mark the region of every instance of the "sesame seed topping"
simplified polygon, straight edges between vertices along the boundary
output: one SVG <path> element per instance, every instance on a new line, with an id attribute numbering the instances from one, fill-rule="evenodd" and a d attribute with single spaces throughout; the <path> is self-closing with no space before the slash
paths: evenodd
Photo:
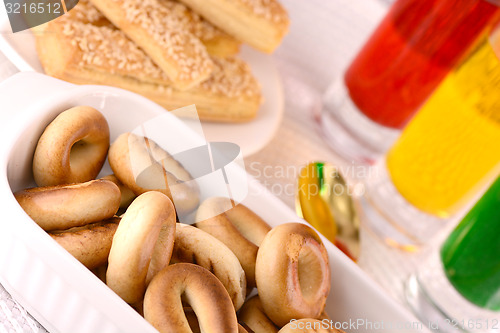
<path id="1" fill-rule="evenodd" d="M 71 43 L 77 46 L 80 51 L 81 57 L 80 64 L 91 67 L 97 67 L 102 70 L 110 71 L 114 73 L 125 75 L 129 75 L 134 72 L 139 77 L 149 77 L 159 81 L 170 81 L 163 71 L 134 43 L 127 38 L 123 33 L 115 28 L 107 26 L 94 26 L 93 24 L 69 20 L 64 23 L 63 30 L 63 34 L 72 40 Z"/>
<path id="2" fill-rule="evenodd" d="M 260 96 L 260 85 L 252 74 L 250 66 L 242 60 L 236 57 L 224 58 L 226 59 L 220 58 L 212 57 L 215 67 L 209 79 L 201 83 L 200 86 L 203 90 L 210 91 L 216 94 L 224 95 L 230 97 L 255 97 Z"/>
<path id="3" fill-rule="evenodd" d="M 289 20 L 287 12 L 277 0 L 238 0 L 243 4 L 252 12 L 257 16 L 261 17 L 268 21 L 287 26 L 289 24 Z"/>
<path id="4" fill-rule="evenodd" d="M 90 4 L 84 0 L 80 0 L 79 4 L 66 15 L 50 22 L 50 25 L 55 32 L 60 32 L 70 45 L 77 48 L 74 61 L 80 67 L 101 72 L 122 75 L 158 85 L 160 91 L 170 94 L 176 93 L 171 81 L 166 75 L 151 59 L 147 54 L 132 41 L 120 30 L 115 27 Z M 191 91 L 205 93 L 232 98 L 255 98 L 260 99 L 260 85 L 252 74 L 250 67 L 242 60 L 236 57 L 224 58 L 210 57 L 214 65 L 210 78 L 192 88 Z M 188 67 L 194 61 L 189 58 L 182 59 Z"/>
<path id="5" fill-rule="evenodd" d="M 118 5 L 123 11 L 125 16 L 124 18 L 129 24 L 140 27 L 147 35 L 152 37 L 156 45 L 160 47 L 165 52 L 162 56 L 171 66 L 175 66 L 177 73 L 175 77 L 175 81 L 189 81 L 198 80 L 212 70 L 212 63 L 204 46 L 198 38 L 187 30 L 177 15 L 173 15 L 171 9 L 167 6 L 161 4 L 159 0 L 107 0 L 113 2 Z M 132 37 L 138 44 L 142 45 L 140 41 Z"/>
<path id="6" fill-rule="evenodd" d="M 183 26 L 202 41 L 209 41 L 218 38 L 231 38 L 231 37 L 204 19 L 199 15 L 184 5 L 176 1 L 165 0 L 160 2 L 163 6 L 170 10 L 171 14 L 176 17 Z"/>

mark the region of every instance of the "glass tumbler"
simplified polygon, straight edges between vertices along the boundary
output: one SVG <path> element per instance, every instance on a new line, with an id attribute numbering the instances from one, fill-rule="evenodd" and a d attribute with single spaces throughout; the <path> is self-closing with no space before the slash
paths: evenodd
<path id="1" fill-rule="evenodd" d="M 423 322 L 433 326 L 445 332 L 500 332 L 500 198 L 500 177 L 495 182 L 448 237 L 442 246 L 440 252 L 436 251 L 426 264 L 421 267 L 407 282 L 405 291 L 407 302 Z"/>
<path id="2" fill-rule="evenodd" d="M 375 180 L 368 182 L 365 197 L 361 200 L 366 223 L 388 242 L 409 248 L 424 244 L 443 228 L 447 221 L 481 193 L 500 171 L 500 27 L 485 34 L 476 44 L 471 53 L 446 77 L 410 123 L 378 167 L 379 173 Z"/>

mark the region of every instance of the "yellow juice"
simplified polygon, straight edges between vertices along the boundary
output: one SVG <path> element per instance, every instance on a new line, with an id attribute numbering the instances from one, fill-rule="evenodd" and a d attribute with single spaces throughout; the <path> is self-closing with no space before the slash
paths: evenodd
<path id="1" fill-rule="evenodd" d="M 500 35 L 496 33 L 489 38 L 485 37 L 463 63 L 449 74 L 404 131 L 401 137 L 389 152 L 387 158 L 387 165 L 390 176 L 397 189 L 411 204 L 428 213 L 442 217 L 447 217 L 454 213 L 490 180 L 494 179 L 500 171 L 500 59 Z"/>

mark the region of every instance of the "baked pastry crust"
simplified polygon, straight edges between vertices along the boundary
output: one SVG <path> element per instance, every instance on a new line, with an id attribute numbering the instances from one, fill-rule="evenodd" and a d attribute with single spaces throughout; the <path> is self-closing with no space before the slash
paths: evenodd
<path id="1" fill-rule="evenodd" d="M 151 58 L 167 75 L 171 80 L 173 85 L 179 89 L 187 89 L 208 78 L 213 68 L 213 64 L 204 46 L 198 38 L 186 30 L 169 8 L 160 4 L 159 0 L 91 0 L 92 4 L 129 38 L 145 51 Z"/>
<path id="2" fill-rule="evenodd" d="M 229 34 L 246 43 L 266 53 L 271 53 L 277 48 L 288 31 L 289 27 L 289 19 L 286 11 L 277 0 L 180 0 L 213 24 Z"/>
<path id="3" fill-rule="evenodd" d="M 191 33 L 198 38 L 204 45 L 210 55 L 225 58 L 238 54 L 241 42 L 216 27 L 183 4 L 179 2 L 171 0 L 164 0 L 159 3 L 168 9 L 170 14 L 175 17 L 179 24 L 182 24 L 183 28 Z M 113 27 L 112 23 L 93 5 L 87 0 L 80 0 L 77 7 L 65 14 L 66 18 L 85 23 L 90 23 L 97 26 L 106 26 Z"/>
<path id="4" fill-rule="evenodd" d="M 121 31 L 116 28 L 91 5 L 82 6 L 82 0 L 74 9 L 67 14 L 34 30 L 38 54 L 43 67 L 48 75 L 77 84 L 99 84 L 115 86 L 138 93 L 156 102 L 169 110 L 193 104 L 197 106 L 198 114 L 202 120 L 230 122 L 244 122 L 254 118 L 261 103 L 260 86 L 252 74 L 249 66 L 239 58 L 233 57 L 225 58 L 211 57 L 213 68 L 210 78 L 187 90 L 178 90 L 167 76 L 153 61 L 150 57 Z"/>
<path id="5" fill-rule="evenodd" d="M 221 57 L 228 57 L 238 54 L 241 42 L 213 25 L 204 19 L 199 15 L 180 2 L 168 0 L 163 0 L 159 3 L 170 10 L 171 15 L 175 15 L 178 21 L 183 24 L 184 28 L 201 40 L 210 55 Z"/>

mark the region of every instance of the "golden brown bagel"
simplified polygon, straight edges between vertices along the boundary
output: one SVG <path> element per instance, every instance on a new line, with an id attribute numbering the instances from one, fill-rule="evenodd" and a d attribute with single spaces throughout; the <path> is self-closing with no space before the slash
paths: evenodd
<path id="1" fill-rule="evenodd" d="M 182 263 L 167 266 L 154 277 L 147 289 L 144 300 L 144 314 L 146 320 L 162 333 L 188 333 L 192 332 L 183 310 L 182 301 L 189 304 L 196 314 L 204 333 L 238 333 L 238 325 L 235 311 L 230 298 L 221 282 L 209 271 L 197 265 Z"/>
<path id="2" fill-rule="evenodd" d="M 36 147 L 33 159 L 33 171 L 35 182 L 40 186 L 46 186 L 85 182 L 96 178 L 104 163 L 109 146 L 109 129 L 107 121 L 99 111 L 87 106 L 77 106 L 61 113 L 46 127 L 40 138 Z"/>
<path id="3" fill-rule="evenodd" d="M 245 323 L 249 328 L 255 332 L 264 333 L 277 333 L 278 329 L 265 313 L 258 295 L 256 295 L 246 300 L 239 312 L 238 318 L 241 322 Z"/>
<path id="4" fill-rule="evenodd" d="M 171 263 L 175 263 L 184 262 L 197 264 L 211 271 L 223 284 L 230 296 L 236 310 L 240 308 L 245 300 L 246 292 L 246 281 L 245 274 L 237 258 L 230 249 L 214 237 L 207 233 L 199 229 L 189 225 L 178 223 L 176 229 L 175 236 L 174 249 L 172 255 Z"/>
<path id="5" fill-rule="evenodd" d="M 345 333 L 344 331 L 340 330 L 334 328 L 329 320 L 324 321 L 310 318 L 304 318 L 306 319 L 295 320 L 289 323 L 282 328 L 278 333 Z"/>
<path id="6" fill-rule="evenodd" d="M 318 318 L 324 309 L 326 299 L 330 290 L 330 272 L 327 252 L 319 236 L 312 228 L 300 223 L 286 223 L 273 228 L 266 236 L 261 245 L 257 254 L 256 271 L 256 280 L 262 305 L 268 317 L 279 327 L 286 325 L 291 319 Z"/>
<path id="7" fill-rule="evenodd" d="M 105 180 L 93 180 L 85 183 L 31 188 L 19 191 L 14 194 L 15 198 L 28 215 L 41 227 L 46 231 L 55 230 L 62 230 L 104 220 L 112 217 L 117 212 L 120 201 L 120 192 L 117 186 L 112 182 Z"/>
<path id="8" fill-rule="evenodd" d="M 111 181 L 117 185 L 120 191 L 121 195 L 121 199 L 119 207 L 122 208 L 127 208 L 130 204 L 135 198 L 136 196 L 133 192 L 132 190 L 131 190 L 122 183 L 119 180 L 114 174 L 113 174 L 102 177 L 101 179 L 107 180 Z"/>
<path id="9" fill-rule="evenodd" d="M 155 245 L 149 266 L 148 272 L 146 278 L 146 285 L 148 285 L 154 276 L 165 267 L 169 264 L 172 254 L 174 246 L 176 222 L 175 208 L 171 216 L 169 218 L 168 223 L 166 223 L 162 226 Z M 168 205 L 170 210 L 173 207 L 171 200 Z"/>
<path id="10" fill-rule="evenodd" d="M 190 212 L 198 206 L 199 200 L 199 189 L 189 173 L 173 158 L 153 141 L 147 138 L 141 137 L 131 133 L 124 133 L 117 138 L 110 148 L 108 157 L 110 165 L 115 175 L 122 183 L 133 191 L 137 195 L 153 190 L 161 192 L 167 195 L 174 203 L 179 215 Z"/>
<path id="11" fill-rule="evenodd" d="M 152 191 L 142 194 L 133 201 L 123 216 L 114 236 L 108 260 L 108 268 L 106 276 L 107 285 L 128 303 L 135 303 L 141 300 L 145 291 L 148 277 L 153 275 L 167 265 L 170 257 L 175 230 L 175 211 L 173 205 L 168 197 L 161 193 Z M 155 271 L 149 274 L 149 270 Z"/>
<path id="12" fill-rule="evenodd" d="M 234 201 L 221 197 L 213 197 L 205 200 L 199 207 L 196 216 L 196 227 L 210 234 L 225 244 L 236 256 L 240 262 L 245 272 L 247 281 L 247 286 L 249 290 L 255 287 L 255 263 L 259 244 L 265 236 L 272 229 L 269 225 L 249 209 L 241 204 L 234 206 Z"/>
<path id="13" fill-rule="evenodd" d="M 106 264 L 111 246 L 112 240 L 120 219 L 116 217 L 108 220 L 90 224 L 82 227 L 77 227 L 62 231 L 49 233 L 50 236 L 60 245 L 64 248 L 78 260 L 89 269 L 93 269 Z"/>

